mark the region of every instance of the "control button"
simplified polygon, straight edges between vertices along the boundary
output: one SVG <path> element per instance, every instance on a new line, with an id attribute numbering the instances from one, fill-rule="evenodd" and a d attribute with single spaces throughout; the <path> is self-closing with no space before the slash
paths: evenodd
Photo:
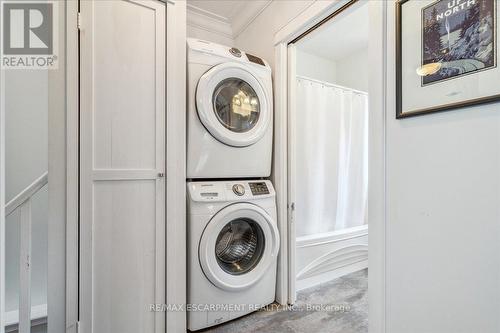
<path id="1" fill-rule="evenodd" d="M 241 184 L 234 184 L 232 188 L 233 191 L 236 195 L 241 196 L 245 194 L 245 189 L 243 185 Z"/>
<path id="2" fill-rule="evenodd" d="M 238 49 L 233 47 L 233 49 L 232 47 L 229 51 L 232 55 L 237 57 L 241 57 L 241 51 Z"/>

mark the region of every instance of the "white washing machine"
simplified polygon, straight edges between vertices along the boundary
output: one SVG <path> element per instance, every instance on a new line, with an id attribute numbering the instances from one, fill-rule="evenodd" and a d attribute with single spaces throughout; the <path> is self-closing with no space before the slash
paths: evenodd
<path id="1" fill-rule="evenodd" d="M 270 176 L 272 155 L 273 111 L 271 68 L 264 60 L 234 48 L 196 39 L 188 39 L 188 104 L 187 127 L 187 178 L 235 178 L 266 177 Z"/>
<path id="2" fill-rule="evenodd" d="M 276 215 L 275 192 L 270 181 L 239 181 L 193 182 L 188 184 L 188 328 L 193 331 L 222 323 L 234 319 L 258 309 L 273 302 L 275 298 L 277 259 L 279 248 L 279 236 L 276 223 Z"/>

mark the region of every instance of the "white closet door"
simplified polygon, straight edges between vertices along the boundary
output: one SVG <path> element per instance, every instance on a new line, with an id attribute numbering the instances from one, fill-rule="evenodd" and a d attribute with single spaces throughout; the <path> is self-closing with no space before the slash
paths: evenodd
<path id="1" fill-rule="evenodd" d="M 150 304 L 165 304 L 165 180 L 163 176 L 165 163 L 165 27 L 166 11 L 165 4 L 159 1 L 100 0 L 96 1 L 80 1 L 81 18 L 80 41 L 80 189 L 80 332 L 110 333 L 165 332 L 165 312 L 150 312 Z"/>

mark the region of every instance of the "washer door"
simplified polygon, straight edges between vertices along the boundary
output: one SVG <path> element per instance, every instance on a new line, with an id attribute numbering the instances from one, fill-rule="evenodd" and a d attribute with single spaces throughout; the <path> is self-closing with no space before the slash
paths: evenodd
<path id="1" fill-rule="evenodd" d="M 265 274 L 269 267 L 276 258 L 279 250 L 279 238 L 278 231 L 270 216 L 261 208 L 252 204 L 244 203 L 239 203 L 228 206 L 216 214 L 207 225 L 201 237 L 199 248 L 199 258 L 202 269 L 207 278 L 216 286 L 225 290 L 239 290 L 247 288 L 253 285 Z"/>
<path id="2" fill-rule="evenodd" d="M 271 104 L 262 85 L 253 74 L 246 67 L 236 63 L 223 63 L 212 68 L 203 75 L 198 82 L 196 94 L 196 104 L 199 117 L 206 129 L 219 141 L 230 146 L 242 147 L 254 144 L 264 136 L 271 120 Z"/>

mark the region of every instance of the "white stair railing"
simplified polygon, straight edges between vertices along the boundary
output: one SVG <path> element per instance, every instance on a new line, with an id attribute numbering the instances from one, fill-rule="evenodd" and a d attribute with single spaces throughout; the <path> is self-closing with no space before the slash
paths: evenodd
<path id="1" fill-rule="evenodd" d="M 20 253 L 19 298 L 19 320 L 18 333 L 30 333 L 31 329 L 31 240 L 32 236 L 31 227 L 32 223 L 31 204 L 32 197 L 48 183 L 48 172 L 45 172 L 42 176 L 37 179 L 30 185 L 5 205 L 5 215 L 8 216 L 18 209 L 20 210 Z"/>

